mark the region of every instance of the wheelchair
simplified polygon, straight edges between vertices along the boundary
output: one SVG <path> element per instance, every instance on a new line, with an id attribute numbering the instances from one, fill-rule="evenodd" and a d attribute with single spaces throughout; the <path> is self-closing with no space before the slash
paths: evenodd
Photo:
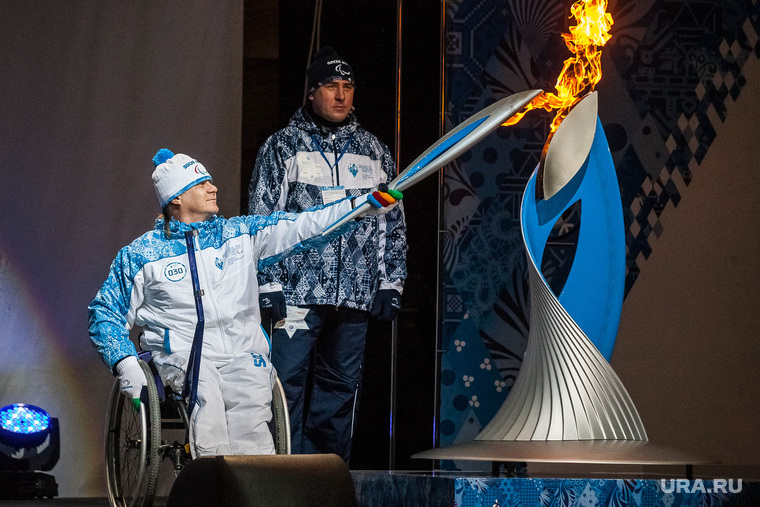
<path id="1" fill-rule="evenodd" d="M 139 363 L 148 379 L 154 378 L 156 382 L 148 382 L 147 391 L 148 402 L 140 404 L 139 412 L 132 407 L 131 401 L 121 394 L 118 378 L 114 383 L 109 400 L 106 427 L 105 446 L 107 487 L 110 505 L 114 507 L 151 507 L 157 492 L 160 465 L 165 460 L 169 460 L 174 470 L 175 477 L 191 459 L 189 444 L 189 422 L 186 404 L 179 394 L 164 386 L 155 367 L 149 360 L 149 354 L 140 353 Z M 277 379 L 273 390 L 272 409 L 273 416 L 269 426 L 272 431 L 276 454 L 290 454 L 290 428 L 287 404 L 281 382 Z"/>

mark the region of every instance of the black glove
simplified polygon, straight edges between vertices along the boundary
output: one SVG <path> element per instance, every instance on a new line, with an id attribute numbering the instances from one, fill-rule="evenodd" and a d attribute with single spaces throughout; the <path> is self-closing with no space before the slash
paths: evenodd
<path id="1" fill-rule="evenodd" d="M 272 292 L 260 293 L 259 298 L 259 304 L 262 315 L 262 317 L 269 317 L 275 323 L 284 319 L 287 314 L 287 309 L 285 297 L 282 291 Z"/>
<path id="2" fill-rule="evenodd" d="M 401 295 L 396 289 L 381 289 L 376 293 L 371 312 L 372 316 L 379 320 L 390 321 L 396 317 L 401 307 Z"/>

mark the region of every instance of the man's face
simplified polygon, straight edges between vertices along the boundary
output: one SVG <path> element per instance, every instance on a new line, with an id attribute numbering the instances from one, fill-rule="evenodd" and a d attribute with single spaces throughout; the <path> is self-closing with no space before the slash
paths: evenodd
<path id="1" fill-rule="evenodd" d="M 189 223 L 198 222 L 206 220 L 218 213 L 219 209 L 217 205 L 217 189 L 209 179 L 192 187 L 178 197 L 179 213 L 181 217 L 181 221 Z"/>
<path id="2" fill-rule="evenodd" d="M 332 122 L 342 122 L 349 114 L 353 106 L 354 84 L 344 80 L 338 80 L 325 84 L 314 91 L 311 97 L 313 110 L 316 114 L 325 119 Z"/>

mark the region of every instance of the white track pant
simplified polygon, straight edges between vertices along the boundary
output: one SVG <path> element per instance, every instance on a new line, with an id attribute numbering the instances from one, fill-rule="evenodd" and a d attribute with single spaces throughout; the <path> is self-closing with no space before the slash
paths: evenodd
<path id="1" fill-rule="evenodd" d="M 272 417 L 271 406 L 274 374 L 270 360 L 255 357 L 248 353 L 241 353 L 224 360 L 213 361 L 204 357 L 201 359 L 197 394 L 198 400 L 190 419 L 190 441 L 191 453 L 194 458 L 206 455 L 238 455 L 275 454 L 273 440 L 267 424 Z M 154 361 L 164 382 L 177 392 L 181 392 L 186 370 L 186 359 L 176 354 L 154 354 Z"/>

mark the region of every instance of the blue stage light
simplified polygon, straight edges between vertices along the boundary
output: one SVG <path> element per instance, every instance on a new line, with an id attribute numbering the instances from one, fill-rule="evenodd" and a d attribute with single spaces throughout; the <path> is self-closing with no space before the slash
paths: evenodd
<path id="1" fill-rule="evenodd" d="M 59 459 L 59 437 L 58 420 L 50 416 L 45 410 L 33 405 L 19 403 L 0 408 L 0 499 L 14 498 L 49 497 L 57 496 L 57 485 L 53 476 L 36 472 L 38 470 L 50 471 Z"/>
<path id="2" fill-rule="evenodd" d="M 19 404 L 13 404 L 0 409 L 0 429 L 16 434 L 34 435 L 47 430 L 50 426 L 50 417 L 48 413 L 42 409 L 33 405 Z"/>

